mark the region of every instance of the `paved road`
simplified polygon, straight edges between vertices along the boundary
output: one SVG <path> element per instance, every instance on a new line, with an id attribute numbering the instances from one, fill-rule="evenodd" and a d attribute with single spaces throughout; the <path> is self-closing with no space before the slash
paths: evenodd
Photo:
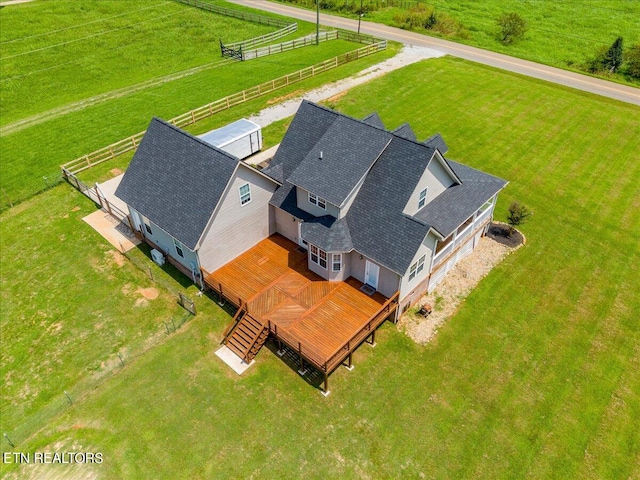
<path id="1" fill-rule="evenodd" d="M 408 31 L 371 22 L 362 22 L 360 32 L 403 43 L 436 49 L 450 55 L 555 83 L 619 100 L 640 106 L 640 89 L 532 62 L 449 41 L 431 37 Z M 266 0 L 230 0 L 231 2 L 315 23 L 316 17 L 316 12 L 270 2 Z M 357 20 L 321 13 L 320 22 L 324 25 L 350 30 L 357 31 Z"/>

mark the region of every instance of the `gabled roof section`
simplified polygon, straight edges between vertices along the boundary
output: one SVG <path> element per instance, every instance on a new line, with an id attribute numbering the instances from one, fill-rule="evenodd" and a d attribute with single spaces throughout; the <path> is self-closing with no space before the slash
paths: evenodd
<path id="1" fill-rule="evenodd" d="M 393 131 L 393 133 L 408 140 L 417 141 L 417 138 L 414 132 L 408 123 L 404 123 L 404 124 L 400 126 Z"/>
<path id="2" fill-rule="evenodd" d="M 153 118 L 116 192 L 117 196 L 190 249 L 194 250 L 200 237 L 204 230 L 239 162 L 236 158 L 158 118 Z"/>
<path id="3" fill-rule="evenodd" d="M 477 209 L 506 186 L 507 181 L 451 160 L 446 160 L 461 180 L 461 184 L 451 186 L 421 210 L 416 213 L 413 218 L 430 225 L 439 233 L 446 238 L 461 224 L 474 214 Z"/>
<path id="4" fill-rule="evenodd" d="M 342 205 L 354 188 L 371 167 L 394 136 L 388 132 L 342 115 L 336 115 L 334 120 L 296 168 L 286 179 L 289 182 L 324 198 L 329 202 L 338 206 Z"/>
<path id="5" fill-rule="evenodd" d="M 437 133 L 426 139 L 423 143 L 428 146 L 435 148 L 437 148 L 440 153 L 444 156 L 448 151 L 448 147 L 446 143 L 442 137 L 440 133 Z"/>
<path id="6" fill-rule="evenodd" d="M 375 111 L 362 119 L 362 122 L 371 126 L 373 126 L 384 130 L 385 128 L 384 124 L 379 116 Z"/>
<path id="7" fill-rule="evenodd" d="M 301 227 L 301 232 L 304 239 L 326 251 L 348 252 L 353 249 L 353 245 L 349 228 L 346 219 L 344 218 L 338 220 L 333 217 L 328 216 L 319 217 L 303 223 Z"/>
<path id="8" fill-rule="evenodd" d="M 261 171 L 279 182 L 283 183 L 307 155 L 310 148 L 318 142 L 336 119 L 337 113 L 314 104 L 308 101 L 303 100 L 279 147 L 269 166 Z"/>

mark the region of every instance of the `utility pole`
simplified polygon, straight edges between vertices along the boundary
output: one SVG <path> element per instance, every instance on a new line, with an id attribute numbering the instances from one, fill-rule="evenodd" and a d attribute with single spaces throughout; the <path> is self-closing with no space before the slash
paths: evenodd
<path id="1" fill-rule="evenodd" d="M 320 13 L 319 4 L 320 0 L 316 0 L 317 9 L 316 22 L 316 45 L 319 45 L 319 25 Z"/>
<path id="2" fill-rule="evenodd" d="M 360 0 L 360 5 L 358 23 L 358 35 L 360 35 L 361 26 L 361 22 L 363 6 L 363 0 Z"/>

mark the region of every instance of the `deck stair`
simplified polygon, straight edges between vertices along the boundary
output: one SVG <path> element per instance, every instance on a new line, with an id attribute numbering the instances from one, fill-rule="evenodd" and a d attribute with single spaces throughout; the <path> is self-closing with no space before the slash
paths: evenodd
<path id="1" fill-rule="evenodd" d="M 251 362 L 264 344 L 268 336 L 269 332 L 268 325 L 263 324 L 260 320 L 256 319 L 248 313 L 246 304 L 242 304 L 236 315 L 229 326 L 229 331 L 223 342 L 226 346 L 247 363 Z"/>

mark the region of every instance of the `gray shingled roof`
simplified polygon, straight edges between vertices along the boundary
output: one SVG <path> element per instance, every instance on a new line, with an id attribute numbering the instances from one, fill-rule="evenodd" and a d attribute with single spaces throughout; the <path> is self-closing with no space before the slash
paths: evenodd
<path id="1" fill-rule="evenodd" d="M 324 198 L 331 203 L 340 207 L 382 152 L 393 136 L 386 131 L 362 123 L 354 119 L 336 114 L 334 121 L 324 134 L 308 152 L 305 157 L 286 180 L 291 183 Z"/>
<path id="2" fill-rule="evenodd" d="M 350 231 L 345 218 L 337 220 L 334 217 L 328 216 L 319 217 L 303 223 L 301 229 L 301 233 L 303 238 L 312 244 L 316 245 L 326 251 L 348 252 L 353 249 L 353 244 L 351 238 Z"/>
<path id="3" fill-rule="evenodd" d="M 502 189 L 508 183 L 501 179 L 451 160 L 446 160 L 461 180 L 463 184 L 451 186 L 421 210 L 414 215 L 415 219 L 433 226 L 445 239 L 461 224 L 465 221 L 490 198 Z"/>
<path id="4" fill-rule="evenodd" d="M 442 137 L 440 133 L 436 133 L 424 141 L 423 143 L 431 147 L 437 148 L 442 155 L 446 154 L 448 151 L 448 147 L 446 143 Z"/>
<path id="5" fill-rule="evenodd" d="M 283 185 L 273 195 L 270 203 L 303 220 L 302 237 L 326 251 L 348 251 L 354 249 L 400 275 L 405 274 L 417 250 L 432 226 L 445 237 L 447 229 L 456 228 L 505 185 L 505 181 L 453 161 L 445 160 L 463 184 L 452 186 L 412 217 L 403 214 L 403 210 L 430 161 L 434 161 L 435 149 L 446 145 L 439 134 L 431 138 L 430 146 L 405 137 L 405 126 L 400 127 L 398 132 L 386 132 L 391 140 L 370 169 L 346 217 L 339 220 L 326 216 L 316 218 L 296 206 L 296 187 L 287 181 L 286 172 L 296 172 L 301 161 L 313 158 L 308 152 L 322 139 L 330 142 L 331 138 L 326 134 L 335 123 L 327 115 L 348 119 L 350 141 L 346 145 L 366 143 L 369 138 L 383 138 L 373 131 L 371 125 L 304 101 L 281 145 L 286 145 L 286 150 L 279 149 L 277 156 L 278 162 L 270 166 L 271 174 L 276 180 L 279 172 L 285 172 Z M 329 180 L 340 178 L 346 168 L 347 176 L 351 175 L 351 164 L 339 162 L 332 166 Z M 307 153 L 303 155 L 305 139 L 311 139 L 311 143 L 306 145 Z M 318 125 L 314 125 L 314 118 L 318 118 Z M 286 152 L 295 152 L 289 158 Z M 298 134 L 301 138 L 291 138 Z"/>
<path id="6" fill-rule="evenodd" d="M 385 128 L 384 124 L 379 116 L 376 112 L 373 112 L 362 119 L 362 122 L 367 124 L 384 130 Z"/>
<path id="7" fill-rule="evenodd" d="M 414 132 L 411 127 L 408 123 L 404 123 L 404 124 L 400 126 L 393 131 L 393 133 L 399 136 L 413 141 L 417 141 L 417 138 Z"/>
<path id="8" fill-rule="evenodd" d="M 238 159 L 171 125 L 155 117 L 151 122 L 116 192 L 118 197 L 189 248 L 194 250 L 238 163 Z"/>

